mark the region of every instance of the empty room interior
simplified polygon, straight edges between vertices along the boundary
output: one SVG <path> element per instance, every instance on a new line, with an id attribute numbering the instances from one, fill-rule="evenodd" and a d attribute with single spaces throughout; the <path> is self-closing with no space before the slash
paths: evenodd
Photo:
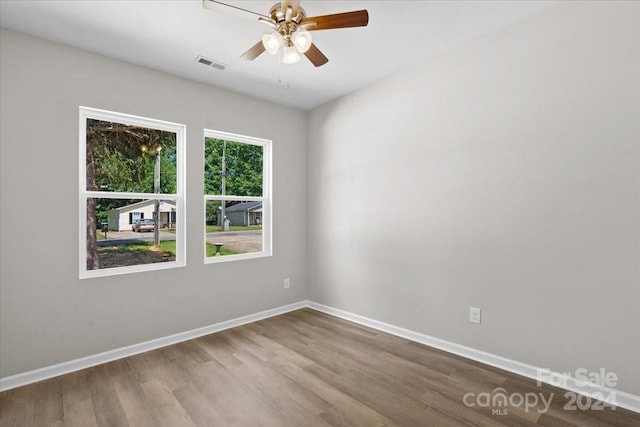
<path id="1" fill-rule="evenodd" d="M 63 1 L 0 1 L 0 426 L 640 426 L 640 1 L 236 1 Z"/>

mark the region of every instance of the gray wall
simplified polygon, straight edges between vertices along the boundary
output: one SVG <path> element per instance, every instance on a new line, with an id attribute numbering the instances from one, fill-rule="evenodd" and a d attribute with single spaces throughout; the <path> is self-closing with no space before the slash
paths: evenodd
<path id="1" fill-rule="evenodd" d="M 581 367 L 593 370 L 603 367 L 620 375 L 619 388 L 640 395 L 640 107 L 640 2 L 565 2 L 446 54 L 312 111 L 309 118 L 308 173 L 308 276 L 310 300 L 541 367 L 570 373 Z M 470 304 L 483 309 L 483 323 L 479 326 L 467 322 Z"/>
<path id="2" fill-rule="evenodd" d="M 1 206 L 0 373 L 3 377 L 292 303 L 306 298 L 305 220 L 306 154 L 306 114 L 182 79 L 3 29 L 0 35 Z M 187 124 L 187 266 L 183 268 L 86 280 L 78 280 L 78 211 L 78 105 L 89 106 Z M 273 139 L 274 230 L 273 257 L 220 264 L 203 265 L 202 128 L 206 128 Z M 291 277 L 291 290 L 283 291 L 282 280 Z M 64 227 L 46 228 L 46 224 L 68 224 Z"/>
<path id="3" fill-rule="evenodd" d="M 565 3 L 309 113 L 308 129 L 306 114 L 6 30 L 0 33 L 0 254 L 0 373 L 2 377 L 202 326 L 307 298 L 465 345 L 558 371 L 605 368 L 620 374 L 619 388 L 639 395 L 640 253 L 640 100 L 639 3 Z M 49 231 L 33 224 L 77 222 L 78 104 L 178 122 L 187 124 L 187 268 L 78 281 L 78 227 Z M 202 127 L 274 139 L 274 257 L 209 266 L 202 263 Z M 483 325 L 467 323 L 469 304 L 483 308 Z M 292 277 L 292 290 L 282 291 L 284 277 Z M 275 124 L 289 121 L 286 131 Z"/>

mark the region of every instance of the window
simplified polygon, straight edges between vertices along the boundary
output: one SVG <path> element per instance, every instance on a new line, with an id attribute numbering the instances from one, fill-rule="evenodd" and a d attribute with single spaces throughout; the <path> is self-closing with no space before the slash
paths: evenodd
<path id="1" fill-rule="evenodd" d="M 80 258 L 80 277 L 85 278 L 185 266 L 184 150 L 185 126 L 178 124 L 85 107 L 80 107 L 79 135 L 80 143 L 79 167 L 80 197 Z"/>
<path id="2" fill-rule="evenodd" d="M 209 263 L 271 256 L 271 141 L 262 139 L 213 131 L 205 130 L 204 147 L 204 182 L 205 194 L 204 198 L 205 218 L 205 262 Z"/>
<path id="3" fill-rule="evenodd" d="M 144 213 L 142 212 L 130 212 L 129 215 L 129 224 L 134 224 L 136 220 L 145 218 L 144 217 Z"/>

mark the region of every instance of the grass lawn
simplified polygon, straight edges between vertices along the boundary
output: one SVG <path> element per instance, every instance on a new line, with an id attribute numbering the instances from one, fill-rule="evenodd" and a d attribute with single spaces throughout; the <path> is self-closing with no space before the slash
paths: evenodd
<path id="1" fill-rule="evenodd" d="M 153 242 L 139 242 L 120 246 L 124 249 L 131 252 L 147 251 L 153 246 Z M 173 240 L 166 240 L 164 241 L 160 241 L 159 248 L 163 251 L 169 253 L 174 256 L 176 255 L 176 242 Z"/>
<path id="2" fill-rule="evenodd" d="M 152 263 L 172 261 L 176 260 L 176 241 L 172 240 L 160 241 L 159 247 L 153 247 L 153 242 L 141 242 L 124 245 L 104 246 L 98 248 L 98 254 L 101 268 L 122 267 L 120 266 L 151 264 Z M 215 256 L 216 248 L 213 244 L 207 243 L 206 249 L 207 257 Z M 221 248 L 221 255 L 232 255 L 240 253 L 238 252 L 223 248 Z"/>
<path id="3" fill-rule="evenodd" d="M 103 232 L 99 230 L 96 230 L 96 237 L 98 241 L 103 240 L 105 240 L 105 237 Z"/>
<path id="4" fill-rule="evenodd" d="M 141 242 L 137 243 L 134 243 L 121 246 L 125 251 L 133 252 L 148 251 L 153 244 L 153 242 Z M 161 250 L 170 254 L 173 256 L 176 256 L 176 240 L 165 240 L 160 242 L 159 247 Z M 216 247 L 212 244 L 207 242 L 206 246 L 207 252 L 207 257 L 214 256 L 216 252 Z M 227 249 L 223 247 L 221 250 L 221 255 L 229 255 L 238 254 L 238 252 L 231 250 Z"/>
<path id="5" fill-rule="evenodd" d="M 216 252 L 216 246 L 212 244 L 207 242 L 206 245 L 206 255 L 207 257 L 211 257 L 215 256 Z M 231 250 L 222 247 L 220 251 L 221 255 L 231 255 L 238 254 L 238 252 Z"/>
<path id="6" fill-rule="evenodd" d="M 140 265 L 171 261 L 175 261 L 175 241 L 161 241 L 159 248 L 153 247 L 153 242 L 142 242 L 125 245 L 101 246 L 98 247 L 98 255 L 100 268 L 107 268 L 136 265 Z"/>
<path id="7" fill-rule="evenodd" d="M 165 241 L 161 241 L 159 247 L 164 251 L 170 253 L 175 257 L 176 251 L 176 242 L 172 240 L 167 240 Z M 206 245 L 206 252 L 207 252 L 206 256 L 209 257 L 214 256 L 216 252 L 216 246 L 212 244 L 207 242 Z M 231 255 L 238 254 L 238 252 L 232 250 L 226 249 L 224 247 L 220 249 L 221 255 Z M 149 247 L 152 245 L 151 242 L 147 242 Z"/>
<path id="8" fill-rule="evenodd" d="M 233 226 L 233 225 L 229 227 L 229 231 L 243 231 L 258 230 L 262 230 L 263 226 Z M 220 226 L 214 225 L 207 225 L 206 227 L 206 231 L 207 233 L 216 232 L 220 232 Z"/>

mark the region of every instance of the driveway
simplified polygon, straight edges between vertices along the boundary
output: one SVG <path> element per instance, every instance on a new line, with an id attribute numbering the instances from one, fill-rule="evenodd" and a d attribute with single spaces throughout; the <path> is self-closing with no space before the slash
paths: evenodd
<path id="1" fill-rule="evenodd" d="M 207 234 L 207 242 L 214 244 L 224 244 L 224 248 L 232 250 L 241 253 L 247 253 L 262 252 L 262 230 L 254 230 L 252 231 L 228 232 L 213 232 Z"/>

